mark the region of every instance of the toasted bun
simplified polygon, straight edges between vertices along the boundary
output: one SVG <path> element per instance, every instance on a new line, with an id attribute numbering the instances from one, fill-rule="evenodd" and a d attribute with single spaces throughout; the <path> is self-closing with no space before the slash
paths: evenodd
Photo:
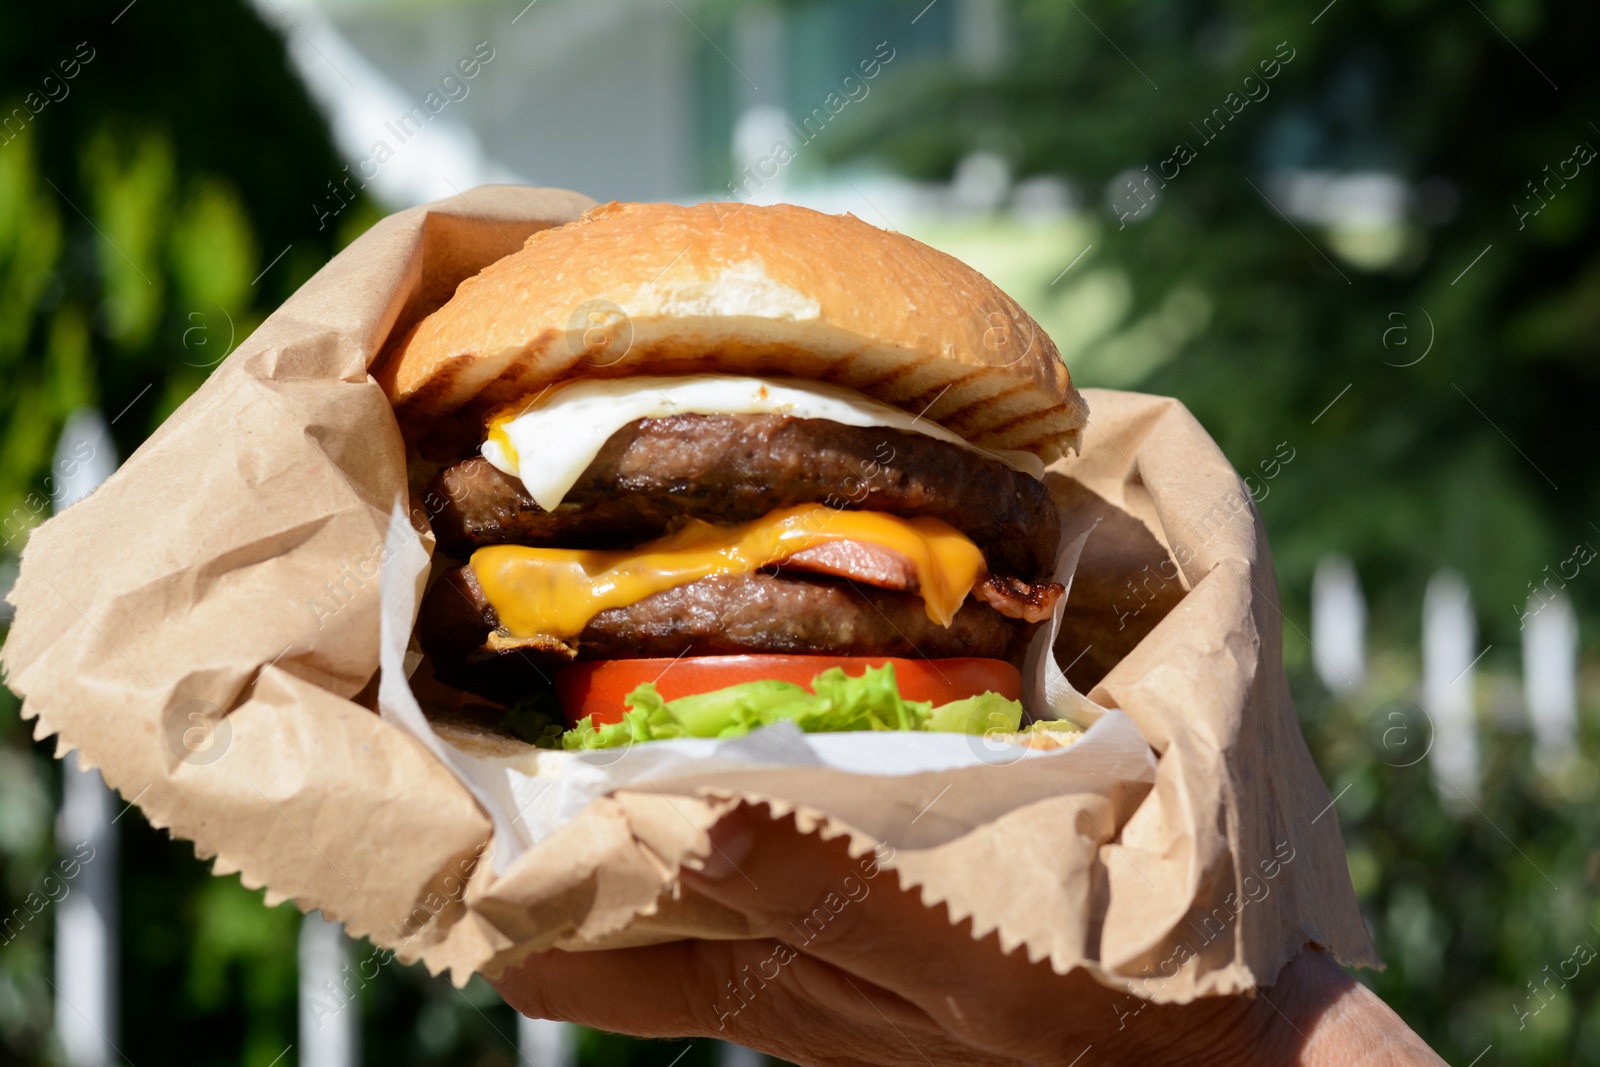
<path id="1" fill-rule="evenodd" d="M 382 360 L 376 373 L 409 435 L 421 434 L 447 415 L 476 416 L 564 378 L 715 371 L 828 380 L 930 418 L 983 446 L 1032 450 L 1048 460 L 1076 446 L 1088 411 L 1054 345 L 1029 315 L 989 280 L 950 256 L 847 215 L 828 215 L 794 206 L 614 204 L 594 208 L 574 223 L 534 233 L 522 248 L 462 283 L 450 301 L 416 325 Z"/>

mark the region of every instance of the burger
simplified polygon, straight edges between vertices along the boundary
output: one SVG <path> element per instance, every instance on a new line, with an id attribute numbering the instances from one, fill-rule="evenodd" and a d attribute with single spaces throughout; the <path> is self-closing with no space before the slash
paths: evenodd
<path id="1" fill-rule="evenodd" d="M 950 730 L 1045 736 L 1023 727 L 1021 662 L 1032 631 L 1055 611 L 1064 589 L 1053 580 L 1061 525 L 1043 468 L 1076 446 L 1088 412 L 1053 344 L 1018 305 L 972 268 L 911 239 L 856 220 L 790 206 L 611 204 L 545 231 L 461 284 L 449 301 L 405 332 L 377 367 L 410 449 L 413 484 L 439 545 L 416 627 L 431 676 L 494 709 L 549 716 L 535 739 L 573 749 L 669 738 L 729 736 L 782 720 L 806 730 Z"/>

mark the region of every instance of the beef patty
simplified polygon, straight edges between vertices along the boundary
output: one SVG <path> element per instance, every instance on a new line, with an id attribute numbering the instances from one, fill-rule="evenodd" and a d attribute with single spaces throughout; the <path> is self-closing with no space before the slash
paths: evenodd
<path id="1" fill-rule="evenodd" d="M 968 536 L 981 549 L 991 572 L 1038 582 L 1049 578 L 1059 539 L 1059 519 L 1048 489 L 1039 481 L 996 460 L 917 433 L 777 415 L 684 415 L 636 421 L 615 432 L 556 509 L 547 513 L 533 501 L 520 481 L 477 457 L 458 463 L 435 476 L 423 500 L 443 548 L 463 559 L 476 547 L 499 543 L 570 547 L 625 547 L 658 537 L 684 516 L 725 524 L 752 521 L 778 508 L 811 502 L 903 516 L 934 515 Z"/>
<path id="2" fill-rule="evenodd" d="M 550 669 L 575 660 L 765 653 L 816 653 L 939 659 L 964 656 L 1007 658 L 1023 626 L 969 597 L 947 629 L 928 619 L 921 596 L 825 578 L 759 572 L 711 577 L 653 594 L 629 606 L 601 611 L 573 638 L 520 641 L 493 634 L 499 623 L 469 567 L 444 573 L 429 589 L 419 612 L 418 637 L 432 658 L 436 675 L 446 683 L 499 701 L 511 701 L 543 685 Z"/>

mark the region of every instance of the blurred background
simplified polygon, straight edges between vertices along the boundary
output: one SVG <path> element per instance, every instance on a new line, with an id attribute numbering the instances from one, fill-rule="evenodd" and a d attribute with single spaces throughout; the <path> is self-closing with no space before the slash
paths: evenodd
<path id="1" fill-rule="evenodd" d="M 7 8 L 0 40 L 0 589 L 8 588 L 29 530 L 115 468 L 240 340 L 333 254 L 387 212 L 497 180 L 569 187 L 602 199 L 790 201 L 857 215 L 949 250 L 992 276 L 1045 325 L 1081 383 L 1177 395 L 1212 432 L 1257 498 L 1277 555 L 1289 673 L 1309 741 L 1346 833 L 1351 877 L 1386 970 L 1360 974 L 1451 1063 L 1600 1064 L 1600 871 L 1600 563 L 1600 493 L 1590 419 L 1600 377 L 1600 92 L 1592 73 L 1600 7 L 1546 0 L 485 0 L 447 4 L 413 0 L 69 0 Z M 759 1060 L 711 1042 L 653 1042 L 521 1024 L 479 980 L 460 992 L 414 968 L 385 967 L 345 1003 L 319 982 L 373 949 L 223 878 L 32 740 L 12 695 L 0 689 L 0 1062 L 23 1064 L 702 1064 Z"/>

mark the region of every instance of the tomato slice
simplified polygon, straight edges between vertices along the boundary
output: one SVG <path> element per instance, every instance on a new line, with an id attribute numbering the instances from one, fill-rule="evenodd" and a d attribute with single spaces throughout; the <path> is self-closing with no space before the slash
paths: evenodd
<path id="1" fill-rule="evenodd" d="M 623 699 L 639 685 L 652 681 L 665 701 L 752 681 L 775 679 L 807 687 L 815 675 L 836 666 L 851 676 L 860 676 L 867 668 L 893 664 L 902 698 L 941 704 L 991 691 L 1013 700 L 1021 699 L 1022 683 L 1019 671 L 1007 661 L 974 657 L 926 660 L 880 657 L 760 654 L 669 658 L 620 659 L 577 663 L 555 672 L 554 687 L 569 725 L 591 715 L 595 724 L 620 722 L 625 709 Z"/>

